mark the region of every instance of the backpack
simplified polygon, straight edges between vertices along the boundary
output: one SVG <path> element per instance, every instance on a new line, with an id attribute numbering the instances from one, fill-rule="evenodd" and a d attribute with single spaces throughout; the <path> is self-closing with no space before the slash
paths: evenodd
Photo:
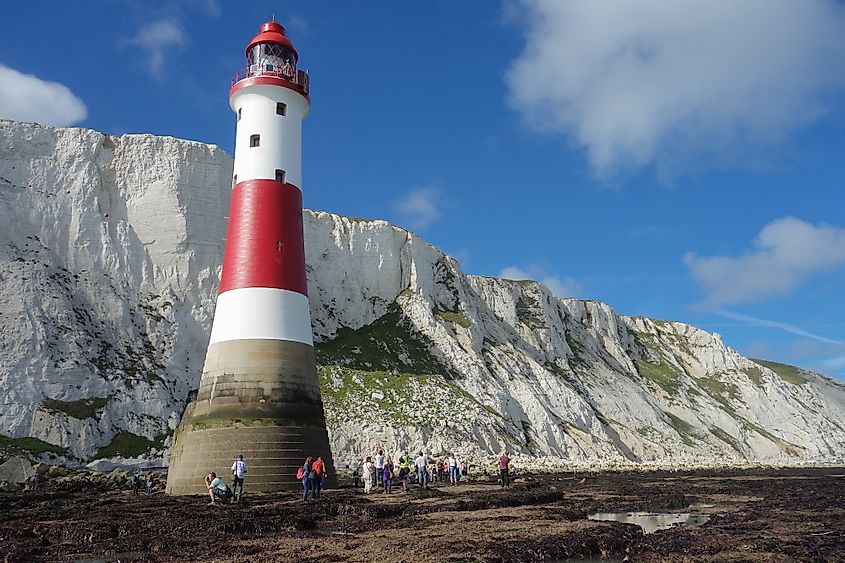
<path id="1" fill-rule="evenodd" d="M 300 480 L 303 479 L 304 475 L 304 467 L 300 466 L 296 474 L 296 479 Z"/>

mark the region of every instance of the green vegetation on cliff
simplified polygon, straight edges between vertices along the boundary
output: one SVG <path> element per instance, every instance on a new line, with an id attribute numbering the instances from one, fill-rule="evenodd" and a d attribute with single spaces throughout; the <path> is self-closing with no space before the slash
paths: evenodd
<path id="1" fill-rule="evenodd" d="M 103 408 L 109 401 L 109 397 L 94 397 L 86 399 L 82 399 L 74 401 L 63 401 L 47 398 L 42 401 L 41 406 L 46 409 L 51 411 L 64 413 L 74 418 L 81 419 L 91 418 L 95 417 L 99 410 Z"/>
<path id="2" fill-rule="evenodd" d="M 752 359 L 752 361 L 769 369 L 781 378 L 785 382 L 795 385 L 802 385 L 806 383 L 806 381 L 800 373 L 799 369 L 794 366 L 758 359 Z"/>

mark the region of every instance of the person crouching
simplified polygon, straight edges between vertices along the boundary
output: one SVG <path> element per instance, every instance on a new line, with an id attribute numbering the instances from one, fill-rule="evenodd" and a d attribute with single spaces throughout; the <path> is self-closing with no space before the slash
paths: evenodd
<path id="1" fill-rule="evenodd" d="M 211 500 L 209 504 L 216 504 L 215 500 L 219 500 L 224 503 L 229 501 L 232 497 L 232 493 L 225 481 L 217 476 L 215 472 L 212 472 L 205 476 L 205 482 Z"/>

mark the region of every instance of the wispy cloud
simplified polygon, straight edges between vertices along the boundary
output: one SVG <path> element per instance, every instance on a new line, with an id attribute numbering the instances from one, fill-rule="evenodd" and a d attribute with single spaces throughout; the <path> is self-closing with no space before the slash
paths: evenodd
<path id="1" fill-rule="evenodd" d="M 292 15 L 287 15 L 282 23 L 289 31 L 299 36 L 305 36 L 309 34 L 311 30 L 308 20 L 302 16 Z"/>
<path id="2" fill-rule="evenodd" d="M 670 179 L 703 162 L 722 167 L 758 159 L 798 130 L 818 120 L 832 103 L 830 94 L 839 92 L 845 83 L 845 9 L 839 0 L 744 0 L 740 2 L 703 2 L 699 0 L 644 0 L 617 2 L 533 0 L 510 0 L 508 13 L 524 30 L 526 46 L 507 73 L 511 104 L 532 128 L 573 141 L 586 149 L 593 170 L 600 178 L 653 165 Z"/>
<path id="3" fill-rule="evenodd" d="M 747 325 L 752 326 L 771 328 L 776 329 L 824 343 L 836 345 L 842 344 L 841 342 L 827 337 L 812 333 L 794 325 L 777 321 L 759 318 L 738 313 L 726 310 L 718 310 L 713 312 L 719 316 L 740 322 Z"/>
<path id="4" fill-rule="evenodd" d="M 790 217 L 775 220 L 764 228 L 754 241 L 755 250 L 737 257 L 722 256 L 700 257 L 693 253 L 686 253 L 684 260 L 693 277 L 707 292 L 707 297 L 702 306 L 713 307 L 759 301 L 775 296 L 787 294 L 812 278 L 822 273 L 836 269 L 845 265 L 845 229 L 821 224 L 815 225 Z"/>
<path id="5" fill-rule="evenodd" d="M 837 357 L 820 360 L 819 364 L 824 367 L 823 368 L 831 370 L 837 370 L 845 368 L 845 355 Z"/>
<path id="6" fill-rule="evenodd" d="M 395 207 L 397 211 L 402 217 L 404 221 L 414 228 L 423 229 L 442 216 L 441 208 L 442 202 L 442 195 L 438 189 L 430 187 L 419 187 L 410 189 L 400 200 L 395 202 Z"/>
<path id="7" fill-rule="evenodd" d="M 143 25 L 133 37 L 124 41 L 122 45 L 126 47 L 138 47 L 142 52 L 145 66 L 151 77 L 158 79 L 162 78 L 165 63 L 168 55 L 183 48 L 188 42 L 188 37 L 177 20 L 173 19 L 164 19 Z"/>
<path id="8" fill-rule="evenodd" d="M 557 297 L 574 297 L 582 293 L 582 288 L 580 283 L 573 277 L 564 276 L 562 277 L 555 274 L 549 274 L 541 267 L 537 265 L 530 265 L 524 268 L 516 266 L 510 266 L 506 267 L 500 272 L 498 277 L 513 280 L 535 280 L 549 288 Z"/>
<path id="9" fill-rule="evenodd" d="M 0 64 L 0 118 L 36 122 L 49 125 L 64 126 L 79 123 L 87 117 L 87 109 L 83 101 L 62 84 L 41 79 L 33 75 L 25 74 L 4 65 Z"/>

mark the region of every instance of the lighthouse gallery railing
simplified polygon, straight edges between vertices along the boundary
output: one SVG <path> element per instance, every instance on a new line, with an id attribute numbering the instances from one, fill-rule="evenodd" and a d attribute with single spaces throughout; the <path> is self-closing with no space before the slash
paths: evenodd
<path id="1" fill-rule="evenodd" d="M 285 66 L 272 66 L 273 70 L 269 70 L 258 65 L 254 65 L 237 71 L 232 80 L 232 85 L 244 79 L 257 76 L 267 76 L 279 78 L 286 80 L 301 87 L 307 95 L 309 91 L 309 76 L 307 72 L 302 70 L 298 70 L 294 72 Z"/>

